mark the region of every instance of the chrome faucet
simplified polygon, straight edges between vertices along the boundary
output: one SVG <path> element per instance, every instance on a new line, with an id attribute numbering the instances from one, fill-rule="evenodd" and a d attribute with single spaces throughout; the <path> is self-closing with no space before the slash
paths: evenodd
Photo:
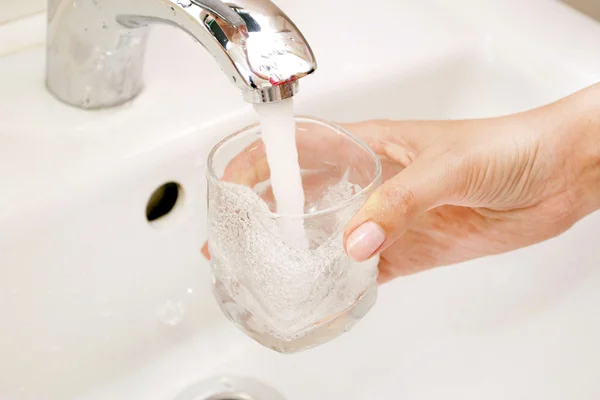
<path id="1" fill-rule="evenodd" d="M 80 108 L 93 109 L 118 106 L 134 98 L 143 88 L 143 63 L 149 25 L 155 22 L 171 24 L 186 31 L 209 51 L 229 79 L 241 90 L 246 101 L 252 103 L 263 103 L 276 101 L 291 97 L 298 92 L 298 79 L 315 72 L 316 63 L 312 50 L 302 34 L 291 20 L 274 4 L 268 0 L 233 0 L 227 3 L 216 0 L 49 0 L 48 16 L 47 65 L 47 86 L 51 93 L 61 101 Z"/>

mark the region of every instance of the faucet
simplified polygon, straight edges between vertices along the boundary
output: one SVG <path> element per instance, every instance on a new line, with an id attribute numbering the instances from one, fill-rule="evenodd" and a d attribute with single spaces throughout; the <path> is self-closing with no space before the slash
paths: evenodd
<path id="1" fill-rule="evenodd" d="M 235 0 L 225 3 L 220 0 L 49 0 L 46 76 L 48 90 L 58 99 L 73 106 L 85 109 L 105 108 L 118 106 L 135 98 L 143 88 L 143 65 L 149 26 L 157 21 L 181 28 L 207 49 L 233 84 L 241 89 L 244 100 L 250 103 L 268 103 L 292 97 L 298 92 L 298 79 L 313 73 L 316 68 L 316 61 L 311 48 L 298 28 L 275 4 L 268 0 Z"/>

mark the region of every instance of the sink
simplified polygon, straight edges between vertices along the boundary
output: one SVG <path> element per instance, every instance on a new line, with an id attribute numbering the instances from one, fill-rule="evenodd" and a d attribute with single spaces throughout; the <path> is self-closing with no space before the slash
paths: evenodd
<path id="1" fill-rule="evenodd" d="M 147 87 L 140 97 L 119 109 L 90 112 L 73 109 L 55 101 L 43 88 L 43 50 L 38 44 L 0 57 L 0 180 L 4 192 L 0 202 L 0 315 L 4 316 L 0 338 L 0 399 L 155 400 L 174 399 L 196 382 L 224 375 L 248 377 L 267 384 L 291 400 L 404 398 L 409 399 L 597 399 L 600 395 L 600 371 L 597 360 L 600 332 L 600 255 L 591 239 L 600 235 L 600 214 L 591 215 L 561 237 L 525 249 L 403 278 L 381 287 L 377 305 L 354 329 L 331 343 L 299 354 L 282 355 L 257 345 L 224 319 L 211 295 L 208 264 L 198 252 L 205 238 L 205 160 L 210 147 L 223 136 L 249 123 L 254 117 L 205 52 L 197 52 L 194 42 L 168 26 L 153 31 L 148 57 Z M 382 0 L 377 18 L 367 18 L 361 4 L 343 9 L 335 2 L 281 0 L 279 4 L 304 30 L 320 61 L 319 73 L 303 82 L 296 102 L 298 112 L 342 122 L 371 118 L 434 119 L 478 118 L 512 113 L 547 103 L 600 80 L 600 26 L 556 2 L 533 1 L 518 5 L 465 0 L 453 2 L 451 8 L 441 1 Z M 149 223 L 146 205 L 157 188 L 172 181 L 158 201 L 170 213 Z M 332 15 L 336 15 L 336 35 L 324 35 Z"/>

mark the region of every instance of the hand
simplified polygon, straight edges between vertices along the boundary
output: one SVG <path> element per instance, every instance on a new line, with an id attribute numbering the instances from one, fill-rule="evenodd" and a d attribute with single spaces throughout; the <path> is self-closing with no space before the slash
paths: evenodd
<path id="1" fill-rule="evenodd" d="M 384 168 L 384 182 L 347 226 L 345 234 L 347 253 L 361 262 L 381 252 L 379 282 L 385 282 L 396 277 L 484 256 L 501 253 L 533 244 L 560 234 L 581 218 L 599 207 L 600 187 L 600 85 L 596 85 L 553 104 L 524 113 L 493 119 L 464 121 L 412 122 L 371 121 L 344 126 L 364 140 L 380 155 Z"/>

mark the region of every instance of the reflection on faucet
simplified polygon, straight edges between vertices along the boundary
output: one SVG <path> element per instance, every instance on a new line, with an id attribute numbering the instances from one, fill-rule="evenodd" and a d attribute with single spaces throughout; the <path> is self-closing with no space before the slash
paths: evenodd
<path id="1" fill-rule="evenodd" d="M 301 33 L 290 19 L 274 4 L 268 0 L 236 0 L 226 4 L 219 0 L 49 0 L 48 17 L 47 84 L 51 93 L 60 100 L 77 107 L 89 109 L 117 106 L 134 98 L 143 88 L 143 62 L 149 25 L 155 21 L 180 27 L 203 45 L 212 55 L 223 71 L 236 86 L 242 90 L 244 99 L 252 103 L 272 102 L 291 97 L 298 91 L 298 79 L 315 72 L 316 63 L 312 50 Z"/>

